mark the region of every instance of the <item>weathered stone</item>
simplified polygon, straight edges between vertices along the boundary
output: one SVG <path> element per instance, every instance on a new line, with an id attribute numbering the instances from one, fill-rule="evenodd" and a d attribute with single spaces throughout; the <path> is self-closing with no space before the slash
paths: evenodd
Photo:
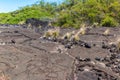
<path id="1" fill-rule="evenodd" d="M 87 43 L 84 44 L 85 48 L 91 48 L 91 45 Z"/>

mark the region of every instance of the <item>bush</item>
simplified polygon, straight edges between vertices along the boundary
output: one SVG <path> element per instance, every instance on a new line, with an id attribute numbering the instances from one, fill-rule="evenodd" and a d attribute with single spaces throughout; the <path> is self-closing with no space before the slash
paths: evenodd
<path id="1" fill-rule="evenodd" d="M 41 6 L 36 4 L 36 6 L 32 6 L 34 5 L 24 7 L 12 12 L 4 13 L 0 13 L 0 23 L 3 24 L 18 24 L 25 21 L 30 18 L 34 18 L 39 19 L 44 18 L 48 17 L 46 18 L 52 18 L 53 14 L 49 11 L 47 9 L 46 10 L 47 4 L 45 8 L 41 7 L 39 7 Z"/>
<path id="2" fill-rule="evenodd" d="M 118 26 L 118 22 L 113 18 L 108 16 L 104 18 L 101 23 L 102 26 L 113 27 L 114 27 Z"/>

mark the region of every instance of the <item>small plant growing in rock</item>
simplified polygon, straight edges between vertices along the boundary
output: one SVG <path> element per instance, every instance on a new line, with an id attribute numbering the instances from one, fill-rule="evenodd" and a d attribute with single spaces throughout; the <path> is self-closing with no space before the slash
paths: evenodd
<path id="1" fill-rule="evenodd" d="M 69 39 L 71 35 L 68 31 L 62 38 L 63 39 Z"/>
<path id="2" fill-rule="evenodd" d="M 28 27 L 29 28 L 30 28 L 31 30 L 32 26 L 29 22 Z"/>
<path id="3" fill-rule="evenodd" d="M 80 40 L 80 38 L 78 34 L 76 34 L 73 36 L 73 40 L 78 41 Z"/>
<path id="4" fill-rule="evenodd" d="M 75 40 L 76 41 L 80 40 L 80 36 L 78 35 L 82 35 L 86 34 L 86 31 L 87 27 L 86 29 L 85 24 L 83 24 L 79 31 L 75 34 L 72 36 L 70 40 Z"/>
<path id="5" fill-rule="evenodd" d="M 117 50 L 119 50 L 120 52 L 120 38 L 117 38 L 116 41 L 108 43 L 110 44 L 108 45 L 115 45 Z"/>
<path id="6" fill-rule="evenodd" d="M 94 22 L 92 26 L 93 27 L 97 27 L 99 23 L 95 22 Z"/>
<path id="7" fill-rule="evenodd" d="M 106 29 L 103 34 L 107 36 L 108 34 L 109 36 L 110 30 L 110 29 Z"/>
<path id="8" fill-rule="evenodd" d="M 0 80 L 9 80 L 7 76 L 2 72 L 0 72 Z"/>
<path id="9" fill-rule="evenodd" d="M 72 32 L 68 32 L 61 38 L 64 39 L 70 39 L 75 33 L 73 30 Z"/>
<path id="10" fill-rule="evenodd" d="M 49 38 L 49 37 L 53 38 L 57 38 L 59 35 L 59 29 L 49 29 L 49 30 L 45 32 L 44 37 Z"/>
<path id="11" fill-rule="evenodd" d="M 120 50 L 120 39 L 119 37 L 115 43 L 117 47 L 118 50 Z"/>
<path id="12" fill-rule="evenodd" d="M 120 49 L 120 42 L 118 42 L 117 47 L 119 51 Z"/>
<path id="13" fill-rule="evenodd" d="M 70 40 L 79 41 L 80 40 L 79 33 L 80 35 L 79 30 L 77 33 L 72 36 Z"/>
<path id="14" fill-rule="evenodd" d="M 44 37 L 48 38 L 49 37 L 52 35 L 52 30 L 49 30 L 44 33 Z"/>
<path id="15" fill-rule="evenodd" d="M 81 28 L 80 33 L 81 34 L 83 35 L 86 34 L 86 28 L 84 27 L 85 28 Z"/>
<path id="16" fill-rule="evenodd" d="M 86 34 L 87 27 L 86 29 L 85 25 L 84 23 L 80 29 L 77 34 L 81 34 L 82 35 Z"/>
<path id="17" fill-rule="evenodd" d="M 57 38 L 59 36 L 59 32 L 60 31 L 57 30 L 53 31 L 52 36 L 53 38 Z"/>

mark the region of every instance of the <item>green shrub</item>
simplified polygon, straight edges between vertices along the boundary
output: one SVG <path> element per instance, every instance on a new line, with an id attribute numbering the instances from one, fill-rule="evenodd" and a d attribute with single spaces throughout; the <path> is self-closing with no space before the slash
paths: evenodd
<path id="1" fill-rule="evenodd" d="M 114 27 L 118 26 L 118 22 L 113 18 L 109 16 L 108 16 L 104 18 L 101 23 L 102 26 L 113 27 Z"/>
<path id="2" fill-rule="evenodd" d="M 0 23 L 3 24 L 18 24 L 24 21 L 26 21 L 26 19 L 31 18 L 35 18 L 39 19 L 49 17 L 49 18 L 53 17 L 53 14 L 51 14 L 52 9 L 50 7 L 49 11 L 48 8 L 51 6 L 52 8 L 52 5 L 51 5 L 47 6 L 47 4 L 44 8 L 42 7 L 40 7 L 39 3 L 37 6 L 37 3 L 35 7 L 34 5 L 24 7 L 19 9 L 19 10 L 14 11 L 12 12 L 4 13 L 0 13 Z M 46 8 L 47 7 L 47 10 Z"/>

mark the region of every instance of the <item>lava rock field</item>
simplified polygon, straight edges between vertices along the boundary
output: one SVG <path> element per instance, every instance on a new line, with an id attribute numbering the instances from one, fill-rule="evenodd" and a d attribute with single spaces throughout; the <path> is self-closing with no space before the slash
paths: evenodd
<path id="1" fill-rule="evenodd" d="M 43 36 L 47 29 L 39 29 L 36 33 L 36 29 L 30 29 L 23 26 L 15 25 L 1 25 L 0 28 L 0 74 L 3 73 L 8 79 L 9 80 L 120 80 L 120 47 L 116 44 L 120 39 L 120 28 L 110 28 L 109 27 L 110 31 L 109 35 L 103 35 L 104 31 L 109 28 L 105 27 L 96 28 L 92 28 L 85 34 L 80 36 L 80 40 L 77 41 L 73 40 L 70 41 L 66 39 L 62 39 L 58 38 L 54 39 L 48 38 L 44 38 Z M 66 32 L 70 32 L 74 31 L 76 32 L 79 30 L 70 28 L 71 29 L 66 29 L 60 28 L 60 35 L 64 35 Z"/>

